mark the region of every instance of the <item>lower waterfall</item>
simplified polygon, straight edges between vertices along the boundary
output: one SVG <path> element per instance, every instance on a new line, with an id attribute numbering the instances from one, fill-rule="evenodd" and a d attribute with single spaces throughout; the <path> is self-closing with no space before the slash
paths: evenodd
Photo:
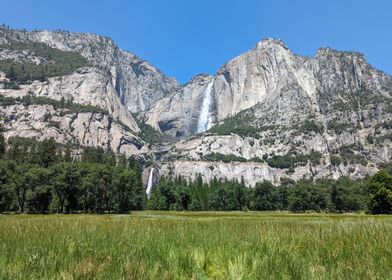
<path id="1" fill-rule="evenodd" d="M 148 182 L 147 186 L 146 191 L 147 196 L 149 197 L 151 193 L 153 185 L 153 175 L 154 169 L 153 167 L 150 171 L 149 178 L 148 177 Z"/>

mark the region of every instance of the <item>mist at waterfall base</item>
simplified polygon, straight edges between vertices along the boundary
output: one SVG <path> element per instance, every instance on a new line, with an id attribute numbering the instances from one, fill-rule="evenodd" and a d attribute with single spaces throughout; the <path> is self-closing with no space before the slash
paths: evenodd
<path id="1" fill-rule="evenodd" d="M 211 81 L 207 86 L 203 96 L 203 101 L 202 106 L 200 111 L 200 115 L 198 120 L 197 133 L 201 133 L 207 130 L 211 127 L 212 121 L 212 119 L 210 109 L 212 102 L 212 91 L 213 81 Z"/>
<path id="2" fill-rule="evenodd" d="M 147 197 L 148 196 L 149 198 L 152 190 L 153 184 L 153 175 L 154 169 L 153 167 L 150 171 L 149 178 L 148 177 L 148 182 L 146 190 Z"/>

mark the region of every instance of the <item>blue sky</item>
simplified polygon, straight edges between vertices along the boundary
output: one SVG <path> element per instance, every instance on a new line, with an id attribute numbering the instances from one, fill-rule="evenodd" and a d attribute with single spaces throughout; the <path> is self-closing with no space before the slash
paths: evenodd
<path id="1" fill-rule="evenodd" d="M 108 36 L 114 39 L 121 48 L 128 50 L 147 60 L 168 75 L 177 78 L 182 84 L 198 73 L 207 73 L 214 74 L 222 64 L 253 47 L 257 42 L 266 37 L 282 39 L 288 47 L 298 54 L 312 56 L 319 47 L 326 46 L 342 50 L 354 50 L 363 52 L 372 65 L 392 75 L 392 1 L 386 0 L 221 0 L 112 0 L 108 1 L 70 0 L 0 0 L 0 23 L 5 23 L 15 28 L 38 29 L 62 29 L 78 32 L 90 32 Z"/>

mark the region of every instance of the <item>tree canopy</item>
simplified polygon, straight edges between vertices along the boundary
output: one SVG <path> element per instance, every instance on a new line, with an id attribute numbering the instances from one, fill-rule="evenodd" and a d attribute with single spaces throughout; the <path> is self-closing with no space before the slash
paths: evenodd
<path id="1" fill-rule="evenodd" d="M 266 211 L 282 211 L 303 212 L 307 211 L 326 212 L 346 212 L 367 211 L 374 214 L 392 214 L 392 167 L 388 166 L 367 180 L 357 181 L 343 177 L 337 180 L 325 179 L 324 180 L 295 182 L 287 178 L 282 178 L 279 187 L 267 181 L 258 182 L 254 188 L 247 188 L 242 179 L 233 181 L 213 179 L 205 183 L 201 174 L 191 181 L 179 176 L 161 177 L 159 183 L 154 188 L 148 202 L 141 177 L 142 167 L 140 162 L 133 157 L 128 158 L 100 148 L 84 147 L 81 156 L 73 156 L 71 147 L 58 145 L 52 138 L 41 142 L 31 139 L 15 137 L 5 141 L 0 129 L 0 212 L 39 213 L 73 213 L 77 212 L 100 213 L 118 213 L 146 209 L 190 211 L 238 211 L 243 210 Z"/>
<path id="2" fill-rule="evenodd" d="M 0 212 L 9 211 L 24 213 L 41 213 L 54 212 L 61 213 L 84 212 L 97 213 L 120 212 L 145 209 L 146 197 L 142 183 L 140 163 L 133 159 L 127 160 L 108 151 L 98 148 L 85 148 L 80 159 L 72 157 L 69 147 L 61 147 L 52 139 L 48 139 L 41 142 L 24 138 L 14 138 L 9 141 L 8 151 L 0 150 Z"/>

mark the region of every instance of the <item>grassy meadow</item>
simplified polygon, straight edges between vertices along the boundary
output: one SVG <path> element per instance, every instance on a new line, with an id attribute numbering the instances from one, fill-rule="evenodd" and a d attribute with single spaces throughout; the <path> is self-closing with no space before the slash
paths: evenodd
<path id="1" fill-rule="evenodd" d="M 0 215 L 0 279 L 392 279 L 392 216 L 302 214 L 298 215 L 285 213 L 197 212 L 135 212 L 127 215 Z"/>

